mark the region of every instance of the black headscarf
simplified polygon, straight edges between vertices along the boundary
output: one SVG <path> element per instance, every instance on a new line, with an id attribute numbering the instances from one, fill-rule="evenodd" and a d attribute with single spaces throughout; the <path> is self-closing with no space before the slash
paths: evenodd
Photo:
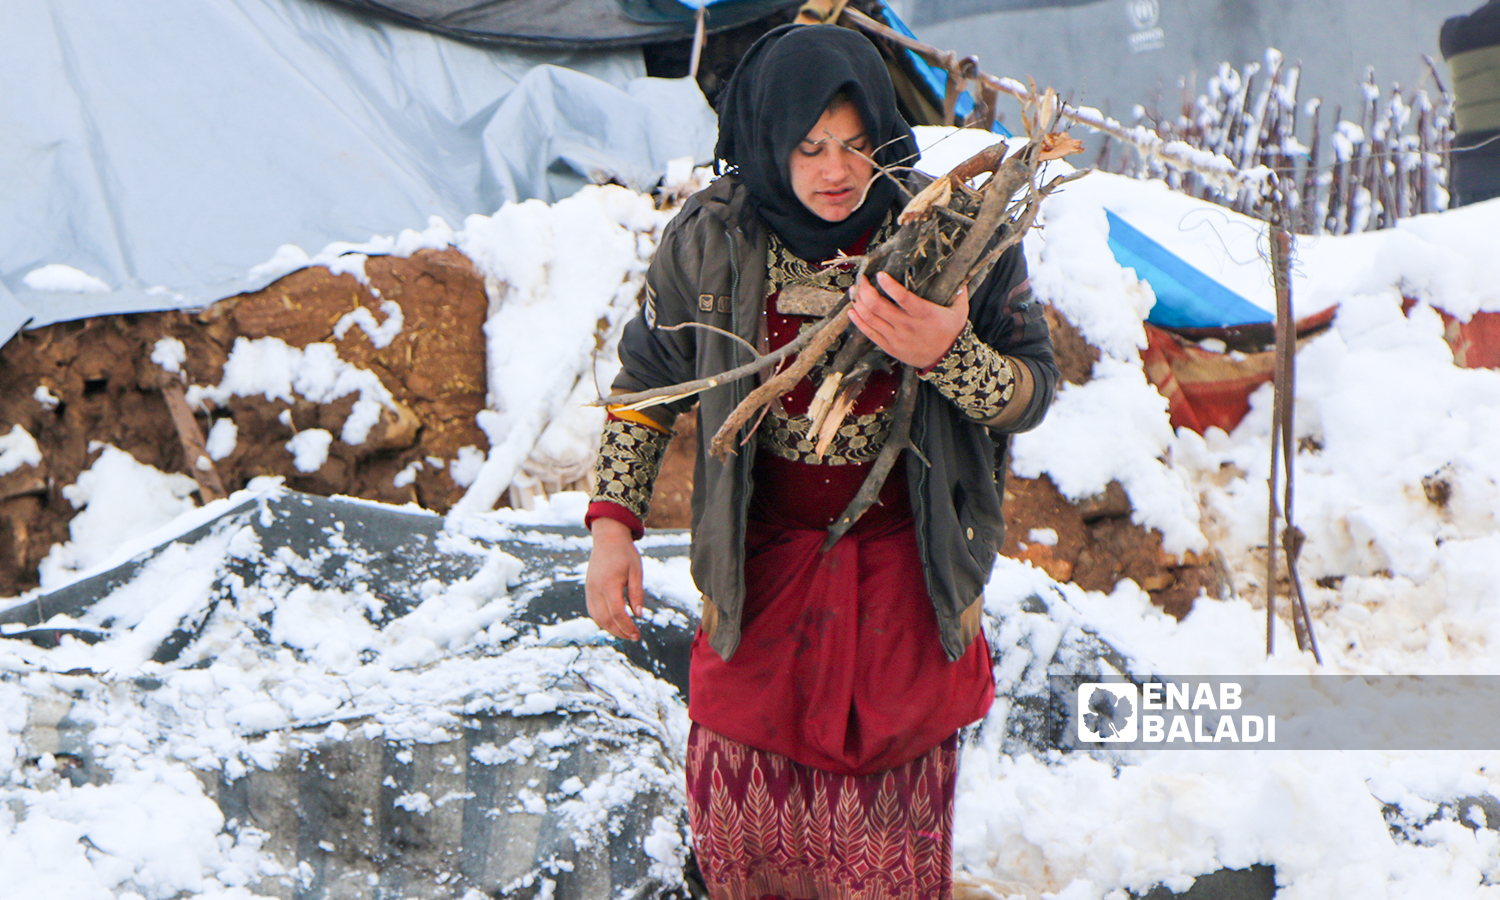
<path id="1" fill-rule="evenodd" d="M 723 93 L 719 111 L 717 157 L 734 167 L 751 193 L 755 207 L 795 255 L 818 262 L 831 257 L 881 221 L 896 198 L 897 184 L 877 171 L 863 204 L 842 222 L 828 222 L 807 209 L 792 190 L 788 157 L 809 133 L 838 91 L 845 91 L 859 112 L 876 161 L 883 166 L 910 165 L 918 153 L 912 130 L 899 113 L 891 80 L 878 50 L 864 36 L 849 29 L 828 25 L 790 25 L 776 28 L 761 37 L 744 56 Z"/>

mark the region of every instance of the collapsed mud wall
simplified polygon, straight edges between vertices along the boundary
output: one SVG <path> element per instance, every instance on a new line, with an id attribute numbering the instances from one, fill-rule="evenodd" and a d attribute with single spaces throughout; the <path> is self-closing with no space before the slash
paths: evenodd
<path id="1" fill-rule="evenodd" d="M 37 566 L 53 545 L 68 540 L 68 521 L 78 512 L 63 494 L 108 443 L 165 472 L 192 473 L 162 389 L 165 379 L 179 377 L 188 384 L 218 385 L 236 341 L 274 337 L 297 349 L 319 342 L 332 344 L 342 360 L 376 374 L 392 398 L 362 444 L 333 440 L 321 466 L 302 472 L 287 443 L 299 431 L 320 427 L 338 436 L 356 398 L 351 394 L 330 403 L 318 403 L 295 394 L 290 400 L 231 395 L 224 404 L 203 403 L 192 411 L 201 435 L 226 418 L 235 425 L 234 449 L 211 464 L 226 491 L 239 489 L 255 476 L 280 476 L 294 489 L 322 495 L 342 494 L 445 511 L 463 492 L 450 466 L 464 446 L 486 451 L 488 442 L 473 418 L 485 406 L 484 323 L 489 308 L 482 278 L 461 253 L 421 250 L 409 258 L 374 257 L 365 266 L 369 284 L 318 266 L 294 272 L 260 291 L 228 298 L 202 311 L 129 314 L 55 324 L 19 334 L 0 350 L 0 433 L 20 425 L 36 440 L 42 461 L 0 476 L 0 596 L 9 596 L 37 585 Z M 381 348 L 362 327 L 338 328 L 345 316 L 363 308 L 376 323 L 388 319 L 387 301 L 400 307 L 403 327 Z M 162 338 L 180 340 L 184 357 L 176 377 L 151 359 Z"/>

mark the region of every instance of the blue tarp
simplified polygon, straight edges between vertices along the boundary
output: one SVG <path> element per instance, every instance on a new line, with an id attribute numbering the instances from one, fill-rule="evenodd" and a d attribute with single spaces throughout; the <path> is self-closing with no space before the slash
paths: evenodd
<path id="1" fill-rule="evenodd" d="M 1220 284 L 1126 222 L 1116 214 L 1106 210 L 1109 227 L 1108 245 L 1120 265 L 1134 270 L 1138 278 L 1150 284 L 1157 301 L 1146 320 L 1152 324 L 1164 327 L 1193 328 L 1225 327 L 1274 321 L 1273 315 Z"/>

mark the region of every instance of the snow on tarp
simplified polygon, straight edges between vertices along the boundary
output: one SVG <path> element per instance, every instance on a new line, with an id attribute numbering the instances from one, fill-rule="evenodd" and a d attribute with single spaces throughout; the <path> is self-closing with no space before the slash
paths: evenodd
<path id="1" fill-rule="evenodd" d="M 649 189 L 674 158 L 711 159 L 716 122 L 695 82 L 646 78 L 640 51 L 548 52 L 477 47 L 307 0 L 163 0 L 148 5 L 102 9 L 72 0 L 48 0 L 9 8 L 0 38 L 0 82 L 27 87 L 7 92 L 0 106 L 0 165 L 9 187 L 0 211 L 0 322 L 7 340 L 17 317 L 7 292 L 33 317 L 32 325 L 115 312 L 188 307 L 263 286 L 286 269 L 254 270 L 286 243 L 316 249 L 335 241 L 420 227 L 435 215 L 455 223 L 472 213 L 491 213 L 508 200 L 563 198 L 589 182 L 610 179 Z M 49 266 L 66 266 L 80 274 L 73 280 L 29 276 Z"/>
<path id="2" fill-rule="evenodd" d="M 681 783 L 688 645 L 697 620 L 697 593 L 687 588 L 686 534 L 659 532 L 646 540 L 645 587 L 651 599 L 640 644 L 613 641 L 584 616 L 582 577 L 589 543 L 581 527 L 541 524 L 547 516 L 469 519 L 456 531 L 425 511 L 296 494 L 266 483 L 182 516 L 76 582 L 0 612 L 0 713 L 0 770 L 34 781 L 1 816 L 0 869 L 33 873 L 20 885 L 0 885 L 0 896 L 246 895 L 245 886 L 295 889 L 298 896 L 380 897 L 436 887 L 563 898 L 650 896 L 681 887 L 686 836 Z M 153 818 L 175 822 L 162 833 Z"/>

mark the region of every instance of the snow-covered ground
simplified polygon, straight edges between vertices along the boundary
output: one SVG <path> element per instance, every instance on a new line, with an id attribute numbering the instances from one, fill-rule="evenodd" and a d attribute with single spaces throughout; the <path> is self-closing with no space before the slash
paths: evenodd
<path id="1" fill-rule="evenodd" d="M 1293 291 L 1300 315 L 1338 304 L 1334 325 L 1298 354 L 1296 520 L 1308 538 L 1300 566 L 1325 663 L 1299 653 L 1284 619 L 1273 657 L 1264 656 L 1264 554 L 1271 390 L 1256 394 L 1249 417 L 1231 434 L 1172 432 L 1164 401 L 1146 381 L 1139 356 L 1153 293 L 1110 254 L 1106 207 L 1255 303 L 1270 304 L 1264 229 L 1252 220 L 1145 183 L 1094 173 L 1049 200 L 1041 228 L 1026 238 L 1034 289 L 1103 351 L 1089 384 L 1063 387 L 1045 424 L 1015 441 L 1014 471 L 1050 477 L 1067 496 L 1083 498 L 1121 481 L 1141 523 L 1162 531 L 1168 551 L 1218 551 L 1231 575 L 1233 598 L 1201 598 L 1181 623 L 1157 611 L 1141 588 L 1126 581 L 1108 596 L 1058 584 L 1027 564 L 1002 559 L 987 590 L 987 608 L 1034 654 L 1057 642 L 1059 622 L 1084 625 L 1154 672 L 1175 675 L 1500 673 L 1500 371 L 1455 369 L 1437 312 L 1500 311 L 1500 202 L 1405 221 L 1395 230 L 1351 237 L 1298 240 Z M 254 653 L 225 630 L 207 669 L 150 662 L 148 638 L 201 600 L 193 555 L 256 554 L 261 548 L 197 544 L 138 579 L 110 614 L 136 618 L 139 635 L 43 650 L 19 641 L 0 641 L 0 866 L 0 897 L 247 897 L 255 879 L 279 874 L 264 847 L 223 833 L 224 819 L 190 771 L 270 766 L 289 747 L 279 728 L 354 714 L 380 716 L 405 739 L 421 741 L 472 700 L 447 675 L 471 674 L 497 642 L 514 561 L 483 549 L 480 572 L 464 584 L 438 585 L 401 628 L 376 633 L 356 613 L 368 600 L 356 594 L 255 596 L 303 625 L 279 637 L 296 651 Z M 1283 900 L 1500 897 L 1500 832 L 1430 815 L 1456 797 L 1500 796 L 1500 750 L 1458 752 L 1214 750 L 1142 752 L 1120 767 L 1079 752 L 1052 759 L 1003 755 L 984 740 L 966 748 L 957 806 L 956 865 L 972 874 L 1060 900 L 1118 900 L 1162 882 L 1181 891 L 1203 872 L 1272 863 Z M 327 261 L 451 242 L 477 261 L 490 281 L 491 456 L 470 470 L 473 500 L 448 519 L 458 545 L 508 518 L 580 523 L 582 495 L 559 494 L 530 513 L 478 513 L 510 486 L 532 449 L 584 455 L 599 413 L 581 406 L 614 372 L 590 356 L 600 319 L 611 335 L 631 307 L 665 213 L 622 188 L 593 188 L 553 206 L 525 203 L 463 224 L 328 250 Z M 103 569 L 210 518 L 212 510 L 185 508 L 186 483 L 106 451 L 67 496 L 82 507 L 47 586 Z M 126 689 L 89 692 L 96 755 L 113 774 L 109 784 L 74 787 L 25 753 L 20 738 L 44 698 L 77 691 L 82 677 L 120 686 L 145 675 L 163 684 L 148 704 Z M 559 701 L 511 669 L 486 673 L 520 713 Z M 688 604 L 696 595 L 684 566 L 652 562 L 647 587 Z M 16 432 L 0 437 L 0 471 L 34 463 L 35 445 Z M 974 149 L 927 131 L 927 167 L 940 169 Z M 669 721 L 662 740 L 680 749 L 684 711 L 651 695 Z M 1390 804 L 1415 825 L 1407 840 L 1394 840 L 1382 810 Z M 558 640 L 593 641 L 593 625 L 579 620 Z M 1442 506 L 1428 498 L 1434 478 L 1448 485 Z M 1026 605 L 1032 595 L 1049 598 L 1050 618 Z M 546 641 L 526 650 L 545 672 Z M 670 859 L 668 832 L 647 837 Z M 511 373 L 542 370 L 556 377 L 522 380 Z"/>

